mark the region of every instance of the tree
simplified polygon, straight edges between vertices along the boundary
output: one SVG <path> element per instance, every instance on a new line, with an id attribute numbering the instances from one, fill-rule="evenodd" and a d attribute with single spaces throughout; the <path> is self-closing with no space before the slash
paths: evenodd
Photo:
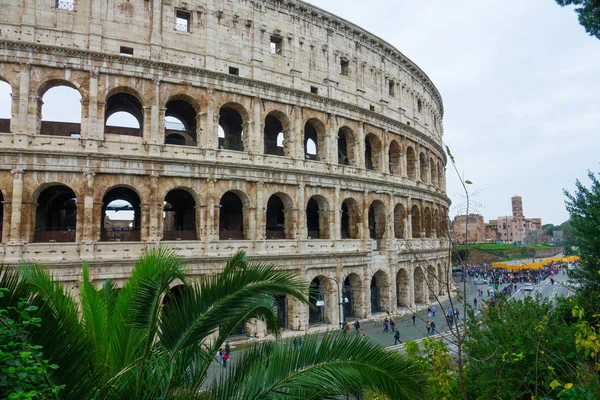
<path id="1" fill-rule="evenodd" d="M 588 34 L 597 38 L 600 39 L 600 2 L 596 0 L 556 0 L 557 3 L 562 6 L 572 5 L 579 6 L 575 8 L 575 11 L 578 15 L 579 22 L 585 29 Z"/>
<path id="2" fill-rule="evenodd" d="M 588 172 L 588 176 L 592 183 L 590 188 L 584 187 L 578 179 L 576 182 L 576 190 L 573 195 L 567 191 L 564 192 L 567 198 L 566 205 L 568 211 L 570 215 L 571 235 L 575 240 L 579 249 L 579 254 L 581 258 L 581 267 L 572 271 L 573 278 L 579 282 L 584 288 L 591 289 L 597 288 L 600 283 L 600 275 L 598 272 L 600 269 L 600 183 L 592 172 Z"/>
<path id="3" fill-rule="evenodd" d="M 59 368 L 48 372 L 49 385 L 65 385 L 57 397 L 73 399 L 171 399 L 319 398 L 350 393 L 360 394 L 370 389 L 395 399 L 422 398 L 419 389 L 424 380 L 416 367 L 399 354 L 388 352 L 369 340 L 335 334 L 320 341 L 315 337 L 307 336 L 301 352 L 289 343 L 271 342 L 256 345 L 239 356 L 233 367 L 211 383 L 207 381 L 209 368 L 217 352 L 236 327 L 251 318 L 262 318 L 273 332 L 279 333 L 275 295 L 288 294 L 307 305 L 308 284 L 299 280 L 293 272 L 276 268 L 272 265 L 248 263 L 242 251 L 229 259 L 222 272 L 196 282 L 185 275 L 182 261 L 167 249 L 153 249 L 143 255 L 135 265 L 131 275 L 120 290 L 108 279 L 99 289 L 91 282 L 89 266 L 83 265 L 78 301 L 44 268 L 30 263 L 24 264 L 18 271 L 0 270 L 0 286 L 10 289 L 0 301 L 0 308 L 9 308 L 25 297 L 37 309 L 36 314 L 45 322 L 41 328 L 31 327 L 26 340 L 44 347 L 44 358 Z M 177 281 L 183 282 L 183 288 L 175 296 L 170 288 Z"/>

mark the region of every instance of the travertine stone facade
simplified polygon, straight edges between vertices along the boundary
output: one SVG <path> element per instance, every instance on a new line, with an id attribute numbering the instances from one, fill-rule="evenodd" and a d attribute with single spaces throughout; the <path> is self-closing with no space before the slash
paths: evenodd
<path id="1" fill-rule="evenodd" d="M 440 95 L 425 73 L 391 45 L 347 21 L 299 0 L 71 0 L 1 1 L 0 38 L 0 80 L 11 86 L 11 120 L 0 121 L 0 189 L 3 201 L 1 261 L 10 265 L 28 257 L 50 266 L 62 280 L 75 283 L 80 277 L 81 260 L 90 262 L 94 279 L 124 280 L 142 250 L 158 245 L 168 246 L 185 258 L 190 274 L 201 276 L 218 272 L 226 258 L 241 248 L 254 260 L 274 261 L 314 283 L 325 305 L 314 312 L 292 300 L 280 299 L 281 321 L 291 329 L 305 329 L 309 324 L 339 320 L 337 287 L 332 277 L 342 285 L 345 317 L 367 317 L 378 312 L 396 312 L 429 301 L 434 292 L 445 294 L 435 277 L 442 275 L 448 254 L 448 242 L 444 236 L 449 201 L 445 192 L 445 156 L 442 146 L 442 103 Z M 44 93 L 57 86 L 72 88 L 81 95 L 81 123 L 41 121 Z M 109 126 L 106 121 L 117 112 L 129 113 L 140 124 L 138 128 Z M 119 200 L 136 216 L 128 226 L 104 215 L 121 207 L 112 201 Z M 184 128 L 169 129 L 169 117 L 177 118 Z M 428 269 L 415 263 L 415 255 L 427 261 Z"/>

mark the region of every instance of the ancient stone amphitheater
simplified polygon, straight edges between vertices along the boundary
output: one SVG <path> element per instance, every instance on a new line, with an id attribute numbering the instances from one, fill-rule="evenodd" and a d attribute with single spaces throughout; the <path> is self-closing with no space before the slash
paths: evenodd
<path id="1" fill-rule="evenodd" d="M 296 272 L 320 292 L 312 302 L 319 305 L 313 309 L 281 296 L 278 300 L 281 321 L 288 329 L 305 329 L 310 325 L 387 312 L 396 313 L 429 301 L 435 294 L 444 295 L 445 289 L 435 277 L 445 277 L 448 254 L 446 230 L 449 200 L 445 192 L 445 156 L 442 146 L 443 105 L 440 94 L 424 72 L 390 44 L 346 20 L 299 0 L 27 0 L 2 2 L 0 30 L 0 105 L 5 105 L 0 121 L 1 261 L 11 266 L 23 259 L 34 259 L 52 268 L 58 277 L 76 287 L 83 259 L 89 261 L 96 282 L 110 277 L 121 283 L 142 251 L 159 244 L 173 249 L 184 258 L 192 275 L 200 276 L 217 272 L 228 256 L 244 249 L 252 260 L 273 261 Z M 342 298 L 343 316 L 337 311 Z"/>

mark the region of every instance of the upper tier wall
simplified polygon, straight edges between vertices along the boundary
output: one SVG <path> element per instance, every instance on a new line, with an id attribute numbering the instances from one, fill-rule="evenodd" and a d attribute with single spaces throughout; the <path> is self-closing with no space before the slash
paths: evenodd
<path id="1" fill-rule="evenodd" d="M 349 103 L 399 121 L 418 130 L 441 144 L 443 107 L 440 94 L 430 80 L 415 64 L 386 42 L 347 21 L 301 1 L 194 0 L 183 1 L 177 0 L 77 0 L 70 11 L 70 1 L 38 0 L 3 3 L 3 15 L 0 27 L 0 40 L 19 41 L 115 55 L 132 50 L 135 58 L 227 73 L 236 73 L 243 77 L 313 93 L 332 99 Z"/>

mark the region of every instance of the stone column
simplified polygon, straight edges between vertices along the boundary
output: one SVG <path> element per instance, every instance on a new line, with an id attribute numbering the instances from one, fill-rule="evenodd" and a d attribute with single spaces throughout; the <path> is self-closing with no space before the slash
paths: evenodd
<path id="1" fill-rule="evenodd" d="M 409 273 L 409 300 L 410 308 L 414 309 L 416 308 L 415 295 L 415 284 L 414 275 L 415 267 L 413 263 L 409 263 L 408 265 Z"/>
<path id="2" fill-rule="evenodd" d="M 411 211 L 412 207 L 412 202 L 410 196 L 407 200 L 406 217 L 406 228 L 405 230 L 406 234 L 405 238 L 407 239 L 411 239 L 413 238 L 412 231 L 412 215 Z"/>
<path id="3" fill-rule="evenodd" d="M 20 80 L 18 92 L 18 111 L 14 119 L 16 122 L 15 126 L 10 126 L 14 134 L 14 146 L 20 148 L 27 148 L 29 145 L 29 138 L 31 134 L 28 129 L 29 101 L 29 90 L 30 82 L 31 64 L 20 64 Z M 37 112 L 33 115 L 37 116 Z"/>
<path id="4" fill-rule="evenodd" d="M 253 113 L 253 129 L 251 133 L 254 149 L 254 154 L 264 154 L 264 149 L 263 130 L 263 124 L 261 110 L 261 100 L 258 96 L 253 99 L 254 104 Z"/>
<path id="5" fill-rule="evenodd" d="M 159 175 L 156 171 L 152 171 L 149 177 L 150 182 L 150 198 L 148 199 L 149 213 L 149 234 L 148 241 L 159 242 L 162 238 L 162 233 L 160 220 L 162 216 L 163 202 L 159 193 Z"/>
<path id="6" fill-rule="evenodd" d="M 21 218 L 23 198 L 23 179 L 24 169 L 17 167 L 11 171 L 13 175 L 12 201 L 11 206 L 11 217 L 9 243 L 12 244 L 19 244 L 22 242 L 21 233 Z"/>
<path id="7" fill-rule="evenodd" d="M 215 231 L 218 230 L 218 225 L 215 229 L 215 200 L 214 196 L 215 190 L 215 179 L 210 177 L 207 181 L 207 188 L 206 205 L 207 209 L 206 224 L 206 240 L 210 242 L 215 240 Z M 217 236 L 218 238 L 218 231 Z"/>
<path id="8" fill-rule="evenodd" d="M 301 107 L 298 105 L 294 106 L 294 107 L 290 117 L 291 119 L 290 127 L 288 135 L 285 139 L 290 141 L 290 156 L 297 159 L 304 160 L 305 149 L 304 148 L 304 128 L 302 124 L 302 118 Z"/>
<path id="9" fill-rule="evenodd" d="M 329 114 L 328 119 L 328 123 L 326 127 L 328 130 L 325 135 L 325 140 L 327 151 L 323 160 L 324 161 L 331 164 L 338 164 L 338 158 L 337 154 L 338 150 L 337 148 L 338 136 L 338 125 L 336 116 Z"/>
<path id="10" fill-rule="evenodd" d="M 81 241 L 84 243 L 94 242 L 94 226 L 96 223 L 94 217 L 94 181 L 95 173 L 91 172 L 84 172 L 84 176 L 86 180 L 83 205 L 84 206 L 84 210 L 81 233 Z"/>
<path id="11" fill-rule="evenodd" d="M 342 206 L 340 200 L 340 190 L 339 186 L 336 186 L 334 194 L 334 198 L 332 206 L 332 220 L 330 224 L 330 238 L 333 240 L 341 240 L 341 222 Z"/>
<path id="12" fill-rule="evenodd" d="M 356 142 L 355 149 L 359 152 L 354 156 L 358 161 L 358 167 L 364 169 L 365 169 L 365 142 L 364 123 L 360 123 L 358 131 L 355 138 Z"/>
<path id="13" fill-rule="evenodd" d="M 99 114 L 98 89 L 98 73 L 95 71 L 91 71 L 89 78 L 89 96 L 87 104 L 88 114 L 88 123 L 84 132 L 83 126 L 81 134 L 85 142 L 85 147 L 87 151 L 96 151 L 98 146 L 97 140 L 102 140 L 104 137 L 103 124 L 104 126 L 104 115 L 100 116 Z"/>
<path id="14" fill-rule="evenodd" d="M 256 202 L 255 221 L 256 219 L 255 227 L 255 231 L 254 236 L 255 240 L 265 240 L 266 234 L 266 206 L 264 196 L 264 184 L 261 180 L 256 183 Z"/>
<path id="15" fill-rule="evenodd" d="M 297 225 L 296 240 L 307 240 L 306 217 L 306 212 L 305 189 L 305 184 L 300 184 L 297 190 L 297 201 L 296 205 L 297 215 Z M 286 224 L 287 222 L 288 214 L 286 210 Z"/>

